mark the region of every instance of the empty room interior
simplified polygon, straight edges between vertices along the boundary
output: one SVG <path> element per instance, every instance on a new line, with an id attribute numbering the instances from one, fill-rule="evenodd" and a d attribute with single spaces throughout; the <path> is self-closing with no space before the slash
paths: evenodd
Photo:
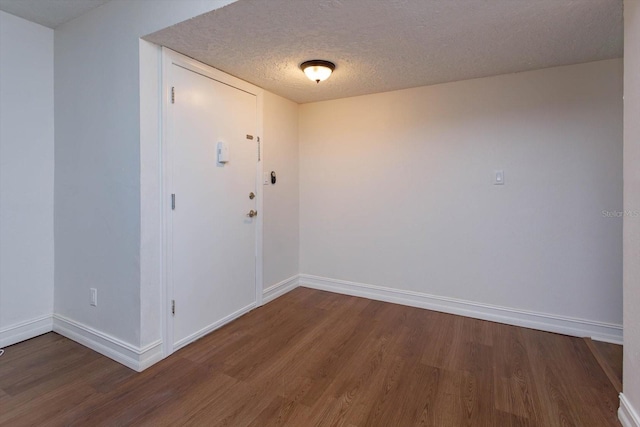
<path id="1" fill-rule="evenodd" d="M 192 425 L 197 426 L 640 426 L 640 0 L 0 0 L 0 426 Z"/>

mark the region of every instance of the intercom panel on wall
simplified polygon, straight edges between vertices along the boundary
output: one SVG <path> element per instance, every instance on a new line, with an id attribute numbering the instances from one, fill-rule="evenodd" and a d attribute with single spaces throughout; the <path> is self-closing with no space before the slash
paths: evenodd
<path id="1" fill-rule="evenodd" d="M 221 141 L 217 143 L 217 162 L 223 164 L 228 162 L 229 160 L 229 147 L 227 143 Z"/>

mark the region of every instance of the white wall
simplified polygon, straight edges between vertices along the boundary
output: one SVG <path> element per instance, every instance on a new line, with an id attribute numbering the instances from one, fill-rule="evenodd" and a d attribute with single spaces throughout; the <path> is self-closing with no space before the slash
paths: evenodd
<path id="1" fill-rule="evenodd" d="M 263 186 L 264 191 L 263 260 L 263 280 L 265 289 L 294 277 L 299 273 L 299 174 L 298 165 L 299 161 L 298 142 L 298 104 L 265 91 L 264 100 L 263 170 L 267 173 L 275 171 L 277 175 L 276 185 Z"/>
<path id="2" fill-rule="evenodd" d="M 76 332 L 104 336 L 103 344 L 121 346 L 116 351 L 131 349 L 134 356 L 141 346 L 154 343 L 159 337 L 160 328 L 153 322 L 143 323 L 141 319 L 159 315 L 160 287 L 154 265 L 146 268 L 146 264 L 155 262 L 154 253 L 144 251 L 148 246 L 141 244 L 143 205 L 155 210 L 141 195 L 147 182 L 158 179 L 153 162 L 157 161 L 157 154 L 151 158 L 142 157 L 144 138 L 154 137 L 160 119 L 155 114 L 141 115 L 140 109 L 148 100 L 139 99 L 146 78 L 157 80 L 158 67 L 141 65 L 139 37 L 232 2 L 232 0 L 184 0 L 179 2 L 168 0 L 130 0 L 110 2 L 55 29 L 55 251 L 55 312 L 62 320 L 69 319 L 82 328 Z M 98 307 L 89 307 L 89 290 L 92 286 L 98 289 Z M 152 162 L 149 168 L 140 167 L 145 162 Z M 140 270 L 153 273 L 143 277 Z"/>
<path id="3" fill-rule="evenodd" d="M 486 310 L 477 303 L 552 315 L 548 320 L 582 332 L 585 318 L 584 330 L 601 332 L 604 339 L 620 340 L 622 315 L 622 218 L 606 218 L 602 212 L 622 210 L 622 60 L 611 60 L 302 105 L 300 111 L 300 254 L 301 274 L 323 277 L 430 295 L 472 302 L 466 309 Z M 494 169 L 504 169 L 506 185 L 491 185 Z M 545 317 L 533 316 L 533 321 L 547 321 Z M 439 299 L 445 306 L 452 301 Z"/>
<path id="4" fill-rule="evenodd" d="M 51 329 L 51 316 L 53 308 L 53 277 L 54 263 L 53 230 L 54 126 L 53 95 L 53 30 L 0 11 L 0 347 L 26 339 Z"/>
<path id="5" fill-rule="evenodd" d="M 621 401 L 621 418 L 631 418 L 631 413 L 635 411 L 635 426 L 640 426 L 640 256 L 640 217 L 634 214 L 640 212 L 640 7 L 640 3 L 634 0 L 625 0 L 624 5 L 625 50 L 624 55 L 624 209 L 633 214 L 624 218 L 624 333 L 623 394 Z M 629 422 L 625 426 L 634 425 Z"/>
<path id="6" fill-rule="evenodd" d="M 139 43 L 140 53 L 140 185 L 140 291 L 140 314 L 141 346 L 148 345 L 162 338 L 162 206 L 162 187 L 160 142 L 161 138 L 162 91 L 161 68 L 161 47 L 141 39 Z"/>

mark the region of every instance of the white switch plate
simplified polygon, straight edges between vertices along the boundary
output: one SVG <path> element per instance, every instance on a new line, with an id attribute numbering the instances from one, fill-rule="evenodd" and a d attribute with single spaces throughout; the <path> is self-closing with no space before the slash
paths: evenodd
<path id="1" fill-rule="evenodd" d="M 269 185 L 271 183 L 270 178 L 270 174 L 267 172 L 266 171 L 263 175 L 263 185 Z"/>
<path id="2" fill-rule="evenodd" d="M 494 170 L 494 177 L 493 184 L 496 185 L 504 185 L 504 174 L 503 170 Z"/>
<path id="3" fill-rule="evenodd" d="M 95 288 L 90 288 L 90 305 L 93 306 L 97 306 L 97 289 Z"/>

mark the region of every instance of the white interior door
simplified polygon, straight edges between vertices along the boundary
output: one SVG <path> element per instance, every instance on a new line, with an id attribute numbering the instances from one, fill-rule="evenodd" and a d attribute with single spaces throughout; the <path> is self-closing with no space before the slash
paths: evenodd
<path id="1" fill-rule="evenodd" d="M 170 72 L 171 84 L 175 89 L 174 102 L 169 105 L 169 163 L 171 178 L 171 193 L 175 194 L 175 208 L 171 210 L 171 274 L 169 278 L 175 307 L 173 318 L 173 339 L 174 349 L 181 347 L 249 310 L 256 304 L 256 218 L 246 215 L 256 208 L 256 177 L 256 166 L 258 161 L 257 128 L 257 100 L 255 95 L 172 63 Z M 218 162 L 217 152 L 218 142 L 228 146 L 228 162 Z"/>

